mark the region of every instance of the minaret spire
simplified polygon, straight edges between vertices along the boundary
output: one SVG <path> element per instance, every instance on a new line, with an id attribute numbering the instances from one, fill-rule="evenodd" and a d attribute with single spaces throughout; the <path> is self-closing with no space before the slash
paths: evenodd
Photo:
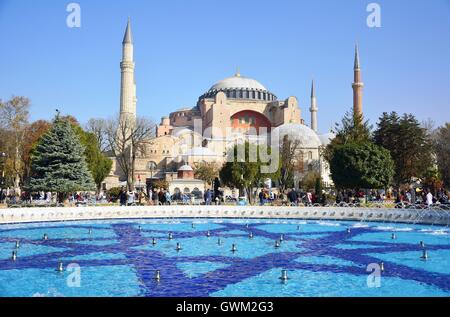
<path id="1" fill-rule="evenodd" d="M 124 35 L 123 44 L 128 43 L 132 44 L 133 43 L 131 27 L 131 21 L 130 17 L 128 17 L 128 21 L 125 33 Z"/>
<path id="2" fill-rule="evenodd" d="M 356 43 L 355 50 L 354 73 L 354 81 L 352 85 L 353 91 L 353 109 L 355 114 L 362 116 L 363 114 L 363 90 L 364 84 L 362 81 L 360 62 L 359 49 L 358 45 Z"/>
<path id="3" fill-rule="evenodd" d="M 315 91 L 315 84 L 314 80 L 312 80 L 311 93 L 311 106 L 310 110 L 311 116 L 311 129 L 315 131 L 316 132 L 318 131 L 317 116 L 318 109 L 317 105 L 317 101 Z"/>
<path id="4" fill-rule="evenodd" d="M 121 119 L 130 119 L 134 121 L 136 118 L 136 95 L 135 78 L 134 74 L 135 66 L 133 54 L 134 49 L 133 44 L 131 26 L 131 21 L 129 17 L 123 40 L 122 61 L 120 65 L 121 71 L 121 83 L 120 106 L 120 115 Z"/>
<path id="5" fill-rule="evenodd" d="M 355 46 L 355 55 L 354 68 L 355 70 L 360 69 L 360 65 L 359 52 L 359 48 L 357 43 Z"/>

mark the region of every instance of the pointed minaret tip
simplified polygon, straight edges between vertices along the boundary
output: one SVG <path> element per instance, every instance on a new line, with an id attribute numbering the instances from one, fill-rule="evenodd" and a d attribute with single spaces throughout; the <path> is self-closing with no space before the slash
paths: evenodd
<path id="1" fill-rule="evenodd" d="M 354 69 L 360 69 L 360 65 L 359 52 L 359 48 L 357 43 L 355 46 L 355 56 Z"/>
<path id="2" fill-rule="evenodd" d="M 315 94 L 315 83 L 313 78 L 312 82 L 311 91 L 311 98 L 315 98 L 316 97 Z"/>
<path id="3" fill-rule="evenodd" d="M 123 42 L 123 44 L 128 43 L 132 44 L 133 40 L 132 40 L 131 23 L 131 19 L 132 18 L 128 17 L 128 21 L 124 37 Z"/>

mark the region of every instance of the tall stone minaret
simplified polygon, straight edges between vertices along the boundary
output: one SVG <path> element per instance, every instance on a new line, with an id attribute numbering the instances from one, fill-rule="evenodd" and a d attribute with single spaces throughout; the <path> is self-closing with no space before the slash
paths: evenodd
<path id="1" fill-rule="evenodd" d="M 317 114 L 318 110 L 316 97 L 315 92 L 315 87 L 314 80 L 312 81 L 311 94 L 311 105 L 310 109 L 311 115 L 311 129 L 315 131 L 316 132 L 318 131 L 317 116 Z"/>
<path id="2" fill-rule="evenodd" d="M 363 90 L 364 84 L 362 81 L 360 64 L 359 53 L 358 45 L 356 45 L 355 50 L 354 73 L 354 81 L 352 85 L 353 89 L 353 105 L 355 114 L 363 115 Z"/>
<path id="3" fill-rule="evenodd" d="M 129 119 L 136 120 L 136 89 L 135 78 L 134 73 L 135 65 L 133 57 L 133 44 L 130 19 L 128 19 L 128 23 L 126 29 L 123 41 L 122 61 L 120 65 L 121 71 L 121 83 L 120 106 L 120 119 Z"/>

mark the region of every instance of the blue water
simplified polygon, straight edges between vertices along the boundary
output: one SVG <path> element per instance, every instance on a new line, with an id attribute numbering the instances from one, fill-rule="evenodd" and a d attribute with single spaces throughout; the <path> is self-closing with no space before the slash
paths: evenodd
<path id="1" fill-rule="evenodd" d="M 0 226 L 0 297 L 15 296 L 157 296 L 263 296 L 450 296 L 450 230 L 444 227 L 367 223 L 272 220 L 211 220 L 193 219 L 179 220 L 144 220 L 73 222 Z M 382 262 L 385 270 L 381 275 L 379 287 L 368 284 L 368 264 Z M 422 250 L 419 241 L 424 241 L 429 257 L 427 261 L 421 260 Z M 279 278 L 283 269 L 287 270 L 289 279 L 283 283 Z M 67 269 L 63 272 L 56 272 L 59 260 Z M 275 248 L 275 241 L 280 239 L 282 234 L 284 239 L 279 248 Z M 13 249 L 17 251 L 17 261 L 10 260 Z M 160 271 L 161 281 L 154 280 L 156 270 Z M 50 237 L 46 242 L 42 238 L 44 233 Z M 19 249 L 15 249 L 16 240 L 20 241 Z M 237 251 L 232 253 L 232 244 L 236 245 Z M 181 250 L 176 250 L 177 243 L 181 245 Z M 79 270 L 69 269 L 75 265 Z M 170 232 L 174 239 L 168 239 Z M 150 243 L 156 238 L 156 245 Z M 395 231 L 396 239 L 391 237 Z M 72 284 L 75 279 L 79 284 Z"/>

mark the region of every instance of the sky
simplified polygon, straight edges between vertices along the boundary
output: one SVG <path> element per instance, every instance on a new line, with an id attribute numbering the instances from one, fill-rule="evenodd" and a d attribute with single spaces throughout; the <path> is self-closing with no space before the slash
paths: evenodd
<path id="1" fill-rule="evenodd" d="M 113 116 L 119 112 L 121 47 L 127 19 L 131 17 L 135 51 L 138 115 L 148 117 L 158 122 L 162 116 L 183 107 L 195 106 L 199 97 L 215 83 L 234 74 L 238 66 L 241 74 L 258 80 L 280 99 L 297 96 L 305 123 L 310 124 L 310 80 L 315 79 L 318 104 L 319 130 L 324 133 L 329 131 L 352 106 L 352 93 L 354 46 L 359 43 L 364 87 L 364 115 L 374 125 L 383 112 L 414 113 L 420 121 L 431 119 L 440 125 L 450 120 L 450 0 L 392 0 L 374 1 L 352 0 L 276 0 L 113 0 L 78 0 L 81 10 L 81 28 L 70 28 L 66 25 L 68 0 L 0 0 L 0 99 L 7 100 L 13 95 L 31 98 L 31 120 L 51 119 L 59 108 L 63 114 L 73 114 L 82 124 L 93 118 Z M 381 28 L 370 28 L 367 24 L 367 4 L 377 2 L 381 9 Z"/>

